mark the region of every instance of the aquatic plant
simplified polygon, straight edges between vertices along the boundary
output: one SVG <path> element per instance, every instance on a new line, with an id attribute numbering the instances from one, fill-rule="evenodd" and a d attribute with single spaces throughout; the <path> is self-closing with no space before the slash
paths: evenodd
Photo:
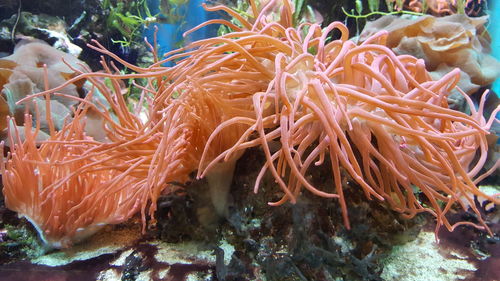
<path id="1" fill-rule="evenodd" d="M 151 14 L 146 0 L 136 1 L 119 1 L 114 4 L 109 0 L 105 0 L 100 3 L 101 8 L 109 14 L 106 19 L 106 23 L 109 29 L 117 30 L 123 39 L 115 40 L 116 39 L 111 39 L 113 43 L 120 44 L 123 48 L 130 47 L 132 43 L 136 41 L 141 36 L 142 28 L 146 27 L 151 23 L 157 21 L 156 16 Z"/>
<path id="2" fill-rule="evenodd" d="M 342 7 L 342 11 L 347 17 L 355 19 L 357 28 L 358 28 L 360 19 L 366 19 L 375 16 L 402 15 L 401 14 L 417 16 L 422 16 L 427 14 L 435 16 L 446 16 L 455 14 L 459 14 L 471 16 L 478 16 L 482 14 L 482 0 L 455 0 L 451 1 L 433 0 L 386 0 L 387 11 L 380 10 L 380 0 L 369 0 L 367 1 L 369 13 L 363 14 L 364 8 L 362 0 L 355 0 L 355 9 L 353 9 L 349 12 Z"/>

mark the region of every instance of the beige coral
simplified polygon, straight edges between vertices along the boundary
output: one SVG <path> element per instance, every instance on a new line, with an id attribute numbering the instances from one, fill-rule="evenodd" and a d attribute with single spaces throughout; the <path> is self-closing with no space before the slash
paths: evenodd
<path id="1" fill-rule="evenodd" d="M 457 14 L 440 18 L 431 16 L 409 17 L 402 17 L 387 15 L 367 24 L 359 36 L 359 42 L 362 42 L 380 30 L 388 30 L 387 46 L 393 49 L 395 53 L 400 55 L 407 54 L 424 60 L 427 68 L 435 79 L 452 70 L 456 67 L 460 69 L 463 77 L 460 82 L 460 87 L 470 95 L 483 86 L 491 84 L 494 80 L 500 76 L 500 63 L 489 54 L 490 39 L 485 27 L 487 16 L 475 18 Z"/>

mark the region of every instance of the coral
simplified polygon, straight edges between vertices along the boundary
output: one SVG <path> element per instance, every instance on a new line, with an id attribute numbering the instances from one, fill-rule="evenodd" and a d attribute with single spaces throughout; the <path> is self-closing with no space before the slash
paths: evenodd
<path id="1" fill-rule="evenodd" d="M 10 113 L 9 106 L 7 102 L 4 97 L 0 95 L 0 131 L 2 131 L 7 128 L 7 117 Z M 7 85 L 8 77 L 11 75 L 11 71 L 6 69 L 0 69 L 0 88 L 3 88 L 6 83 Z"/>
<path id="2" fill-rule="evenodd" d="M 47 67 L 48 76 L 47 87 L 54 88 L 64 83 L 76 73 L 71 67 L 80 70 L 84 70 L 85 64 L 72 55 L 65 53 L 54 48 L 44 42 L 40 41 L 23 40 L 18 43 L 12 55 L 0 59 L 0 67 L 12 70 L 24 74 L 34 85 L 33 92 L 23 93 L 23 97 L 42 90 L 46 88 L 44 77 L 44 65 L 48 66 Z M 61 90 L 60 92 L 70 96 L 79 97 L 78 88 L 81 87 L 81 84 L 71 84 Z M 63 97 L 54 97 L 54 99 L 67 106 L 76 104 L 75 100 Z"/>
<path id="3" fill-rule="evenodd" d="M 490 55 L 490 39 L 485 27 L 487 16 L 476 18 L 472 18 L 465 15 L 453 15 L 444 17 L 422 16 L 417 18 L 399 17 L 388 15 L 367 23 L 360 36 L 358 41 L 363 42 L 381 30 L 388 31 L 387 45 L 398 55 L 412 55 L 425 61 L 426 69 L 430 70 L 433 78 L 438 79 L 457 67 L 461 69 L 461 80 L 459 86 L 470 95 L 483 86 L 491 84 L 500 74 L 500 63 Z"/>
<path id="4" fill-rule="evenodd" d="M 77 73 L 71 68 L 82 69 L 86 67 L 84 63 L 73 56 L 58 50 L 42 41 L 26 39 L 19 42 L 13 54 L 0 59 L 0 70 L 2 78 L 1 89 L 1 101 L 7 102 L 8 108 L 3 109 L 3 116 L 9 115 L 13 116 L 17 124 L 23 124 L 26 110 L 33 116 L 42 116 L 40 122 L 42 131 L 37 135 L 39 139 L 44 139 L 43 135 L 49 133 L 48 118 L 54 123 L 56 131 L 62 129 L 65 120 L 71 118 L 72 113 L 70 107 L 78 102 L 74 99 L 80 96 L 84 79 L 74 84 L 69 84 L 59 91 L 65 95 L 53 97 L 46 105 L 44 98 L 36 98 L 29 102 L 19 104 L 18 101 L 47 87 L 53 88 L 62 84 Z M 4 130 L 7 126 L 6 120 L 4 116 L 1 120 L 5 126 L 0 125 L 0 130 Z M 6 144 L 10 146 L 8 139 Z M 2 136 L 7 134 L 3 131 Z M 24 134 L 22 129 L 20 135 Z M 51 108 L 46 108 L 47 104 Z M 43 76 L 47 77 L 46 81 Z"/>
<path id="5" fill-rule="evenodd" d="M 400 10 L 404 9 L 409 10 L 420 13 L 426 13 L 434 15 L 439 16 L 454 14 L 465 14 L 473 16 L 478 15 L 482 13 L 482 7 L 485 1 L 481 0 L 386 0 L 387 5 L 392 9 Z"/>

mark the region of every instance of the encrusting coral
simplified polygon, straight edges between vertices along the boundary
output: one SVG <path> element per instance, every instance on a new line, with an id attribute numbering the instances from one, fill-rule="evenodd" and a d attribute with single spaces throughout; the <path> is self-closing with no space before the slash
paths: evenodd
<path id="1" fill-rule="evenodd" d="M 454 70 L 435 81 L 431 79 L 423 61 L 408 55 L 396 56 L 386 45 L 388 33 L 382 30 L 358 45 L 348 39 L 347 27 L 336 21 L 323 29 L 317 24 L 305 23 L 295 26 L 293 20 L 294 7 L 290 1 L 270 0 L 261 5 L 250 0 L 249 19 L 224 6 L 204 7 L 210 11 L 226 11 L 238 24 L 222 20 L 211 20 L 203 24 L 223 23 L 235 31 L 221 36 L 198 41 L 166 54 L 167 58 L 144 69 L 128 64 L 96 42 L 90 47 L 118 61 L 137 73 L 119 76 L 116 67 L 103 62 L 104 72 L 86 72 L 51 90 L 31 96 L 23 101 L 48 94 L 59 95 L 60 88 L 85 78 L 107 99 L 109 107 L 75 98 L 81 102 L 78 114 L 61 132 L 51 132 L 51 139 L 37 149 L 32 136 L 14 147 L 4 170 L 4 192 L 9 207 L 28 217 L 49 241 L 62 240 L 57 246 L 67 246 L 78 239 L 75 229 L 84 229 L 98 225 L 123 221 L 140 209 L 145 224 L 147 212 L 153 218 L 158 195 L 178 188 L 175 183 L 185 183 L 196 169 L 199 177 L 212 175 L 212 183 L 219 186 L 212 190 L 215 208 L 224 214 L 227 179 L 222 179 L 247 147 L 261 146 L 267 160 L 256 180 L 255 192 L 266 171 L 270 171 L 282 192 L 282 198 L 270 205 L 295 202 L 304 189 L 319 196 L 339 199 L 345 225 L 349 229 L 348 198 L 343 197 L 345 187 L 357 188 L 369 198 L 384 201 L 394 210 L 410 218 L 421 212 L 429 212 L 437 218 L 436 230 L 443 225 L 451 230 L 465 221 L 451 226 L 445 215 L 456 204 L 471 206 L 479 222 L 478 228 L 488 228 L 474 202 L 474 195 L 498 203 L 499 199 L 481 193 L 475 184 L 493 170 L 478 176 L 487 156 L 486 135 L 495 118 L 485 120 L 482 115 L 483 105 L 469 115 L 449 109 L 446 97 L 459 81 L 459 70 Z M 135 111 L 129 111 L 118 80 L 131 78 L 149 78 L 146 86 L 137 85 L 143 92 Z M 103 118 L 102 128 L 108 141 L 102 142 L 86 137 L 80 127 L 90 109 Z M 308 171 L 319 165 L 330 165 L 334 186 L 326 190 L 320 190 L 309 182 Z M 78 197 L 33 216 L 40 204 L 66 197 L 52 188 L 65 185 L 63 191 Z M 73 188 L 64 181 L 80 183 L 81 177 L 89 177 L 97 182 L 90 187 Z M 38 166 L 47 161 L 55 164 L 53 176 L 43 177 Z M 31 184 L 39 183 L 27 193 L 18 174 L 29 172 Z M 32 201 L 38 190 L 45 200 Z M 160 66 L 167 61 L 176 61 L 173 67 Z M 52 216 L 70 210 L 73 216 Z M 110 79 L 112 87 L 108 88 L 101 78 Z M 57 152 L 47 152 L 48 146 L 57 146 Z M 416 194 L 421 193 L 427 198 L 424 204 Z M 340 39 L 331 39 L 335 31 L 340 33 Z"/>
<path id="2" fill-rule="evenodd" d="M 423 16 L 416 18 L 388 15 L 367 23 L 360 35 L 358 40 L 362 42 L 380 30 L 388 30 L 387 46 L 399 55 L 411 55 L 424 60 L 427 69 L 436 80 L 457 67 L 461 70 L 460 88 L 470 95 L 480 88 L 492 84 L 500 75 L 500 63 L 490 55 L 490 38 L 485 26 L 488 20 L 487 16 L 472 18 L 465 15 L 456 14 L 444 17 Z"/>
<path id="3" fill-rule="evenodd" d="M 22 39 L 16 46 L 12 55 L 0 59 L 0 74 L 2 78 L 2 82 L 0 85 L 2 100 L 6 101 L 8 105 L 7 113 L 13 117 L 17 124 L 23 125 L 26 110 L 28 110 L 32 116 L 36 116 L 35 103 L 39 114 L 43 117 L 40 121 L 42 131 L 36 136 L 40 139 L 46 139 L 45 133 L 49 133 L 47 119 L 49 115 L 56 129 L 60 131 L 66 118 L 71 118 L 72 113 L 70 107 L 78 102 L 73 98 L 77 98 L 82 90 L 82 85 L 85 80 L 80 80 L 74 84 L 69 84 L 59 91 L 70 97 L 56 96 L 49 101 L 50 109 L 50 114 L 47 116 L 46 104 L 44 98 L 36 98 L 27 103 L 17 104 L 18 101 L 28 96 L 41 91 L 45 88 L 46 84 L 51 88 L 59 86 L 78 73 L 71 68 L 75 68 L 81 71 L 85 68 L 85 64 L 71 55 L 58 50 L 42 41 L 30 39 Z M 2 140 L 5 140 L 6 132 L 0 132 Z M 4 130 L 7 126 L 0 126 L 0 131 Z M 2 117 L 2 121 L 7 120 Z M 11 145 L 7 141 L 7 146 Z M 23 133 L 24 129 L 20 128 Z M 47 79 L 43 79 L 45 75 Z"/>
<path id="4" fill-rule="evenodd" d="M 438 16 L 448 15 L 457 13 L 471 15 L 471 16 L 476 15 L 476 16 L 482 12 L 483 0 L 386 0 L 387 5 L 392 5 L 394 9 L 399 10 L 409 10 L 420 13 L 426 13 Z"/>
<path id="5" fill-rule="evenodd" d="M 76 74 L 72 68 L 82 71 L 85 66 L 83 62 L 71 55 L 58 50 L 44 42 L 35 40 L 31 40 L 24 39 L 17 44 L 13 54 L 4 58 L 0 59 L 0 68 L 6 68 L 24 74 L 33 84 L 36 91 L 44 90 L 46 81 L 50 88 L 54 88 L 62 84 Z M 74 97 L 78 97 L 78 89 L 84 81 L 80 80 L 80 83 L 74 84 L 69 84 L 64 88 L 59 91 L 63 93 Z M 54 97 L 55 100 L 67 106 L 75 104 L 77 102 L 71 98 L 61 97 Z M 49 75 L 47 76 L 48 80 L 44 81 L 44 70 L 43 65 L 46 65 Z M 33 93 L 24 93 L 25 96 Z"/>

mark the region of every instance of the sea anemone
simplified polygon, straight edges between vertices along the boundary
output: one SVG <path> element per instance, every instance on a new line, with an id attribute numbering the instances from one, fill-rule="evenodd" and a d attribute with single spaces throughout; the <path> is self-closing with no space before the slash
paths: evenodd
<path id="1" fill-rule="evenodd" d="M 139 209 L 140 192 L 129 190 L 123 187 L 133 184 L 136 179 L 117 169 L 112 169 L 96 164 L 103 161 L 112 162 L 118 167 L 126 167 L 133 170 L 133 165 L 129 167 L 123 160 L 109 160 L 108 156 L 81 158 L 81 156 L 98 144 L 85 135 L 80 118 L 84 114 L 81 110 L 76 113 L 74 121 L 68 124 L 58 132 L 53 132 L 49 139 L 38 147 L 36 139 L 39 129 L 32 130 L 31 116 L 25 115 L 24 139 L 22 141 L 16 128 L 14 134 L 10 133 L 10 151 L 7 162 L 2 161 L 1 166 L 5 203 L 8 208 L 19 213 L 33 224 L 48 247 L 53 248 L 65 248 L 88 237 L 107 224 L 115 224 L 125 221 Z M 10 124 L 16 124 L 13 120 Z"/>
<path id="2" fill-rule="evenodd" d="M 481 193 L 476 183 L 493 170 L 478 176 L 487 156 L 486 135 L 495 118 L 483 119 L 484 98 L 479 110 L 474 110 L 470 99 L 464 94 L 473 111 L 470 115 L 449 109 L 446 97 L 459 81 L 459 70 L 454 70 L 435 81 L 430 78 L 423 61 L 408 55 L 397 56 L 386 46 L 387 32 L 380 31 L 358 45 L 348 39 L 347 27 L 336 21 L 323 29 L 316 24 L 306 22 L 294 27 L 292 2 L 271 0 L 262 5 L 250 0 L 249 20 L 225 6 L 205 7 L 211 11 L 223 10 L 234 17 L 238 24 L 222 20 L 212 20 L 202 24 L 222 23 L 235 31 L 221 36 L 198 41 L 169 53 L 146 69 L 130 65 L 95 41 L 90 47 L 120 62 L 136 73 L 121 75 L 115 65 L 102 62 L 104 72 L 79 71 L 80 75 L 51 90 L 30 96 L 20 102 L 39 96 L 55 95 L 68 84 L 85 79 L 93 85 L 89 97 L 98 92 L 105 98 L 105 103 L 75 98 L 80 104 L 73 120 L 59 132 L 51 131 L 51 139 L 37 148 L 31 131 L 27 131 L 26 141 L 16 143 L 4 169 L 4 192 L 8 207 L 28 217 L 46 236 L 55 241 L 75 241 L 78 229 L 86 230 L 103 224 L 123 221 L 140 209 L 145 226 L 147 213 L 153 219 L 159 194 L 173 191 L 178 183 L 185 183 L 197 169 L 199 177 L 208 176 L 215 210 L 222 215 L 226 212 L 225 198 L 235 163 L 246 148 L 260 146 L 267 160 L 256 179 L 256 192 L 266 171 L 270 171 L 282 192 L 282 198 L 270 204 L 274 206 L 290 201 L 294 203 L 305 188 L 317 196 L 339 199 L 345 225 L 350 228 L 345 188 L 360 189 L 368 199 L 376 198 L 408 218 L 422 212 L 432 213 L 437 219 L 437 229 L 443 225 L 452 230 L 463 221 L 451 226 L 445 215 L 458 202 L 465 210 L 469 205 L 478 216 L 478 228 L 487 228 L 472 197 L 479 196 L 498 203 L 500 199 Z M 143 92 L 134 111 L 129 110 L 120 85 L 120 79 L 148 78 L 145 86 L 132 84 Z M 334 186 L 317 188 L 309 182 L 310 169 L 323 164 L 330 164 Z M 100 141 L 87 137 L 83 131 L 85 120 L 91 117 L 90 113 L 97 115 L 106 138 Z M 174 67 L 162 67 L 167 61 L 175 61 Z M 30 177 L 19 177 L 21 170 Z M 27 193 L 24 184 L 32 187 Z M 70 196 L 70 200 L 58 200 Z"/>
<path id="3" fill-rule="evenodd" d="M 237 117 L 222 124 L 213 133 L 218 133 L 227 126 L 237 123 L 250 125 L 236 144 L 218 156 L 207 167 L 201 162 L 198 176 L 203 176 L 213 163 L 232 157 L 234 153 L 246 148 L 261 145 L 267 160 L 255 183 L 255 192 L 265 172 L 270 171 L 283 191 L 283 197 L 270 205 L 280 205 L 287 201 L 295 202 L 303 187 L 319 196 L 339 199 L 346 227 L 349 228 L 347 205 L 343 190 L 348 185 L 361 189 L 369 199 L 373 197 L 386 202 L 394 210 L 410 218 L 421 212 L 429 212 L 437 218 L 436 232 L 443 224 L 450 230 L 465 222 L 449 225 L 445 215 L 456 202 L 466 209 L 469 205 L 477 215 L 481 225 L 473 225 L 479 228 L 487 228 L 474 202 L 474 196 L 481 196 L 498 204 L 499 199 L 484 194 L 475 186 L 483 176 L 477 177 L 487 157 L 487 133 L 495 118 L 485 121 L 482 115 L 482 107 L 469 115 L 449 109 L 446 98 L 459 81 L 459 70 L 455 69 L 434 82 L 426 71 L 423 61 L 407 55 L 397 56 L 386 46 L 387 32 L 382 31 L 369 38 L 359 46 L 348 40 L 347 28 L 341 22 L 334 22 L 324 29 L 315 24 L 307 23 L 295 28 L 291 20 L 293 10 L 288 0 L 279 9 L 280 21 L 267 21 L 266 13 L 276 8 L 276 1 L 269 1 L 260 14 L 254 14 L 254 23 L 246 22 L 242 26 L 251 26 L 248 31 L 235 32 L 211 40 L 213 48 L 231 50 L 231 54 L 250 55 L 248 59 L 265 67 L 265 74 L 272 70 L 273 79 L 265 92 L 258 92 L 253 95 L 254 118 L 241 121 Z M 331 167 L 335 189 L 319 190 L 307 180 L 308 170 L 328 160 Z M 254 49 L 266 49 L 266 58 L 251 54 Z M 268 144 L 272 141 L 279 141 L 281 147 L 273 152 Z M 327 40 L 335 29 L 341 32 L 338 40 Z M 342 178 L 346 173 L 357 185 L 345 184 Z M 426 198 L 426 204 L 416 197 L 421 192 Z M 464 94 L 472 109 L 472 101 Z"/>

